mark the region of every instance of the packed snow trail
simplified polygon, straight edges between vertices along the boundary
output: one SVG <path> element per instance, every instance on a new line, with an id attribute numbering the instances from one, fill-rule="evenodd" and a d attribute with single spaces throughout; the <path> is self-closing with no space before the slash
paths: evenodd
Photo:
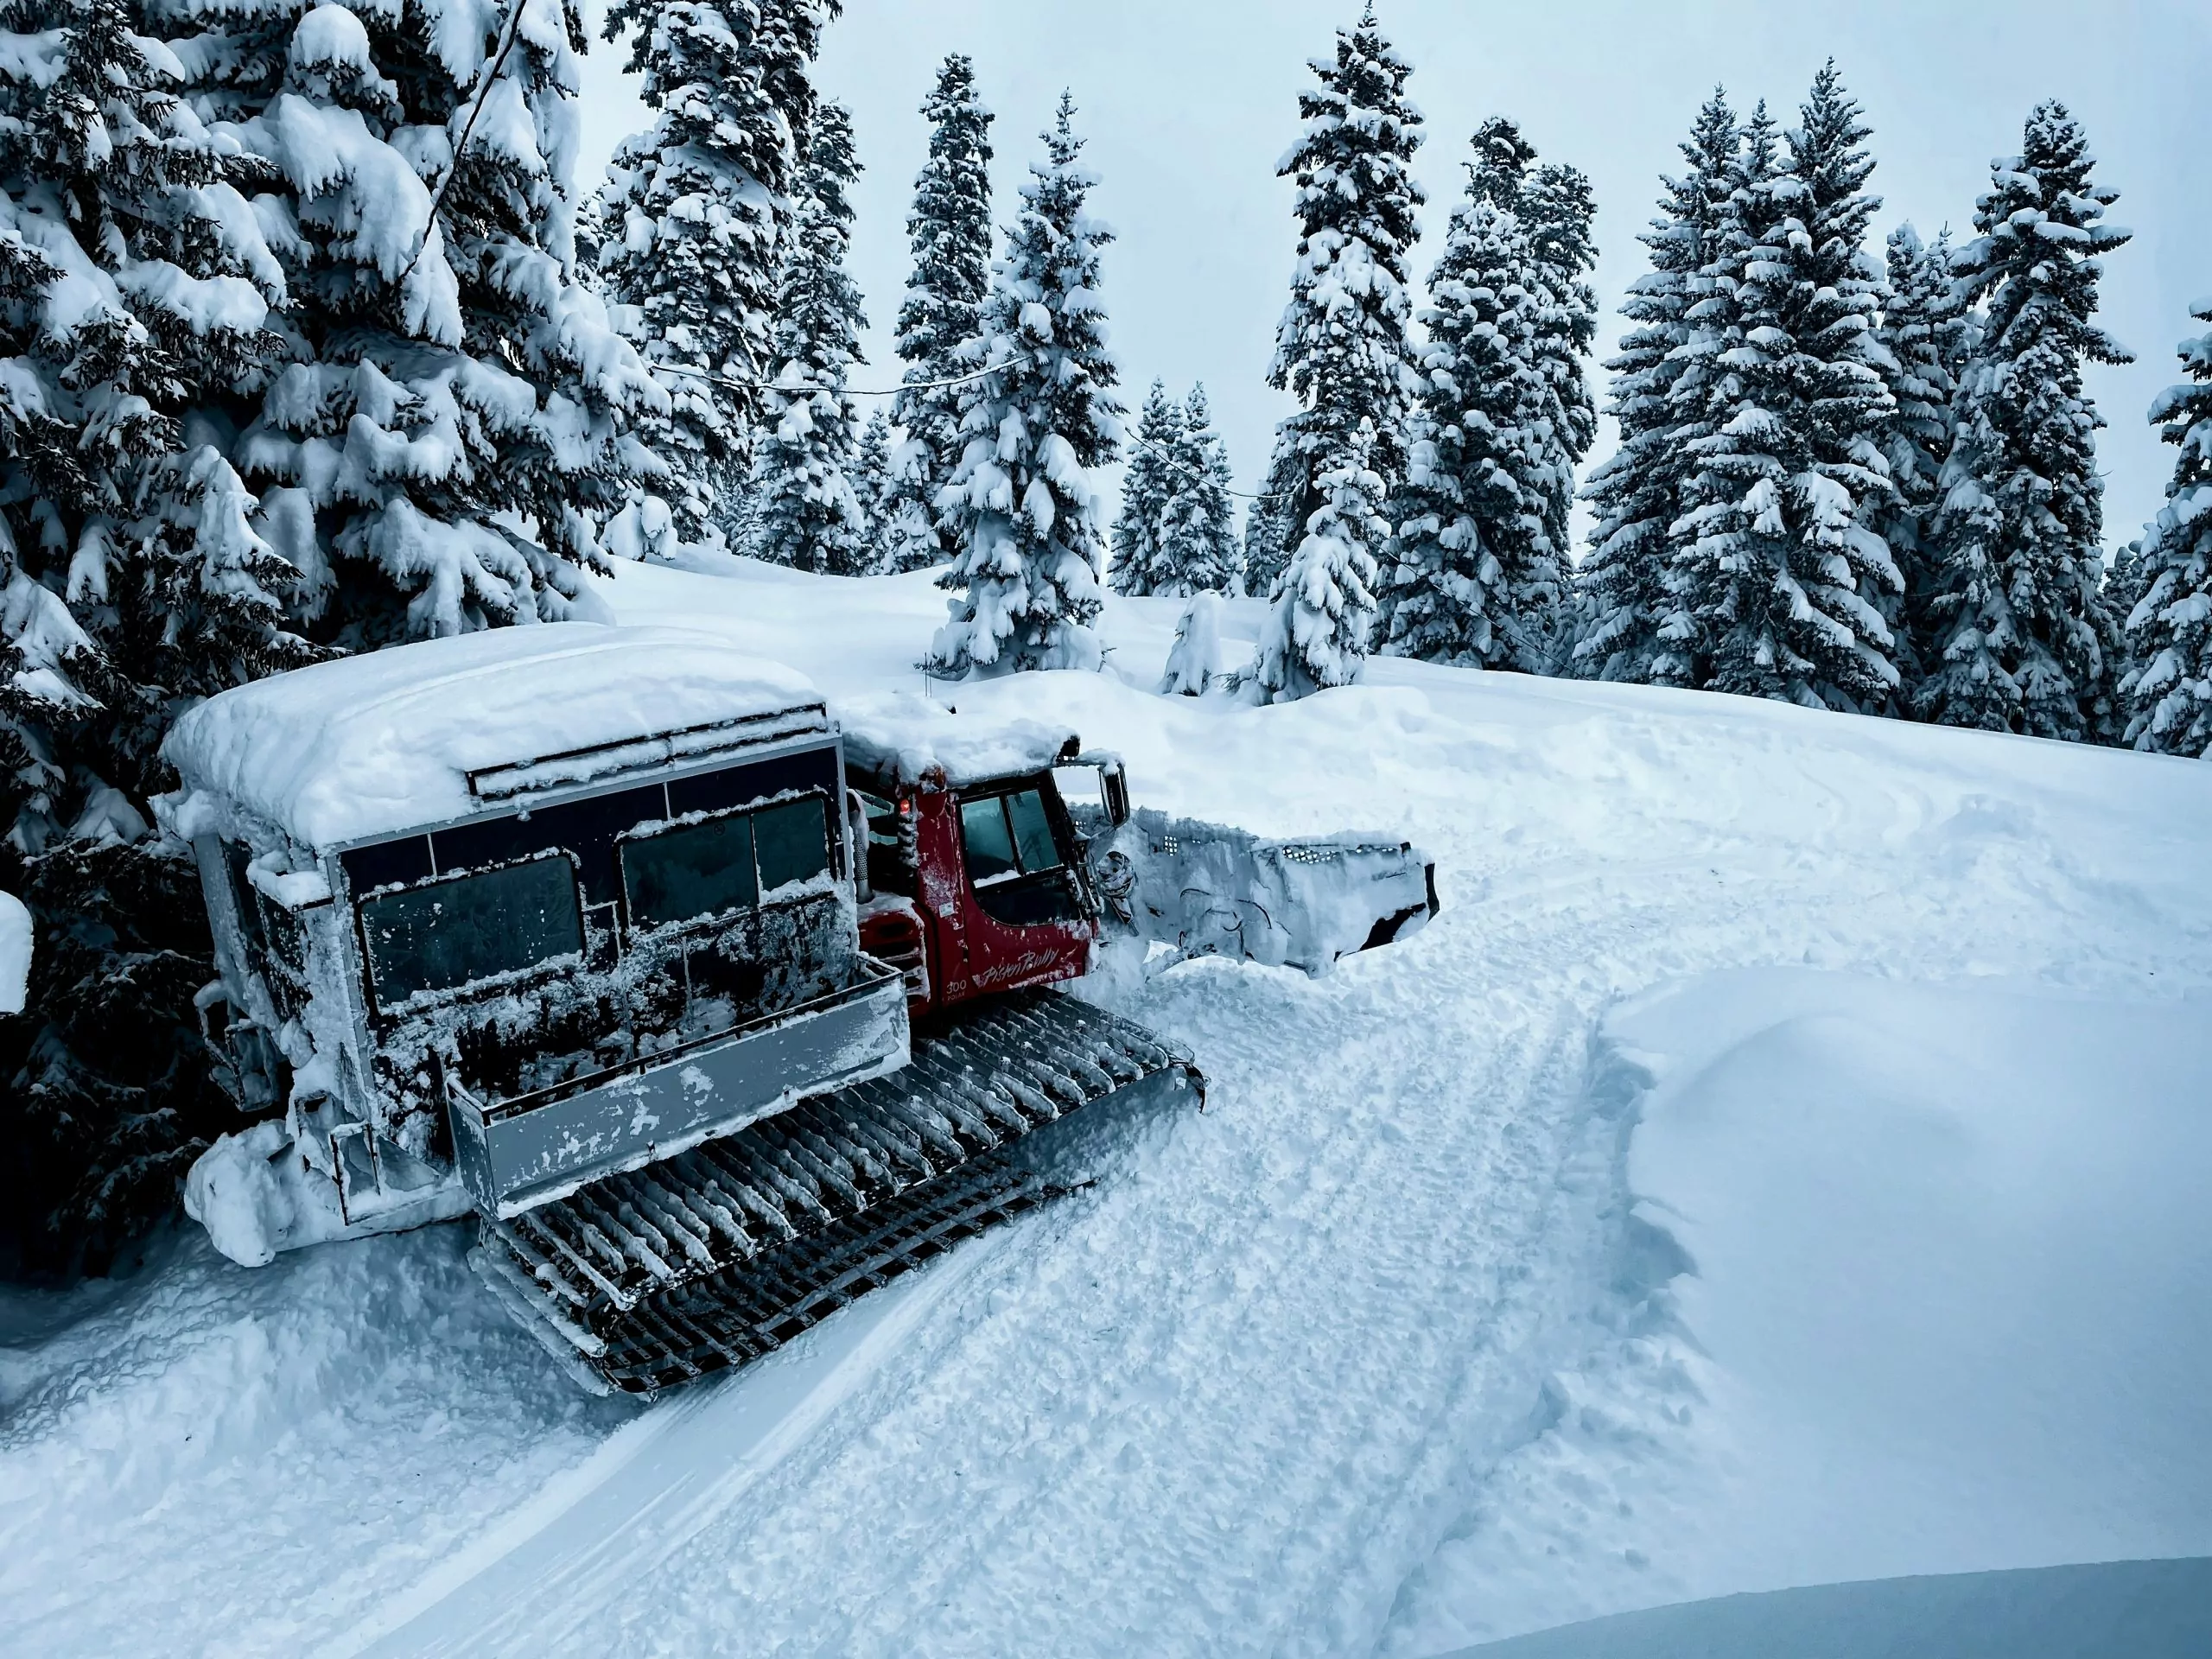
<path id="1" fill-rule="evenodd" d="M 1377 661 L 1365 686 L 1272 710 L 1153 696 L 1108 675 L 1053 675 L 950 689 L 963 714 L 1055 718 L 1126 755 L 1139 802 L 1278 836 L 1349 828 L 1406 834 L 1437 857 L 1445 912 L 1410 942 L 1344 961 L 1331 977 L 1199 962 L 1116 995 L 1124 1011 L 1190 1044 L 1210 1075 L 1209 1110 L 1084 1122 L 1062 1154 L 1097 1184 L 826 1325 L 789 1369 L 827 1378 L 835 1399 L 765 1426 L 748 1402 L 772 1390 L 769 1369 L 636 1414 L 605 1402 L 562 1402 L 567 1382 L 473 1289 L 444 1231 L 223 1276 L 198 1258 L 155 1273 L 151 1301 L 187 1290 L 229 1309 L 225 1366 L 208 1372 L 173 1321 L 92 1313 L 8 1401 L 22 1422 L 0 1427 L 0 1647 L 27 1651 L 358 1649 L 831 1654 L 1421 1654 L 1445 1627 L 1503 1633 L 1682 1594 L 1670 1517 L 1700 1491 L 1695 1377 L 1672 1337 L 1648 1325 L 1650 1281 L 1673 1269 L 1630 1217 L 1624 1169 L 1632 1098 L 1592 1044 L 1609 1006 L 1661 982 L 1719 968 L 1789 963 L 1939 981 L 1993 973 L 2130 995 L 2212 982 L 2212 768 L 1684 694 L 1530 681 Z M 841 584 L 740 567 L 728 580 L 625 568 L 608 591 L 630 620 L 678 620 L 793 662 L 835 698 L 900 686 L 937 600 L 924 577 Z M 142 1483 L 116 1500 L 88 1469 L 149 1414 L 183 1428 L 197 1412 L 239 1422 L 217 1452 L 144 1454 Z M 1140 601 L 1109 607 L 1115 664 L 1139 686 L 1156 679 L 1177 607 Z M 253 1333 L 301 1330 L 283 1397 L 257 1381 Z M 140 1357 L 117 1369 L 89 1346 L 129 1343 Z M 434 1509 L 388 1499 L 427 1480 Z"/>
<path id="2" fill-rule="evenodd" d="M 324 1659 L 345 1659 L 365 1651 L 415 1654 L 490 1652 L 508 1642 L 518 1609 L 540 1601 L 545 1586 L 562 1585 L 568 1607 L 605 1600 L 709 1524 L 749 1484 L 852 1396 L 886 1357 L 912 1340 L 916 1322 L 1004 1246 L 1001 1232 L 866 1300 L 850 1313 L 735 1377 L 709 1382 L 626 1423 L 581 1465 L 557 1477 L 537 1497 L 425 1578 L 412 1592 L 395 1597 L 359 1629 L 323 1648 Z M 557 1651 L 564 1631 L 545 1632 Z"/>

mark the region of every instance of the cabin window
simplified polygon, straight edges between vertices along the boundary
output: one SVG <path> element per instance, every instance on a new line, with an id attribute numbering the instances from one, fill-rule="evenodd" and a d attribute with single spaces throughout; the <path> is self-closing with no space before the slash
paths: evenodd
<path id="1" fill-rule="evenodd" d="M 1027 874 L 1034 875 L 1060 869 L 1063 861 L 1041 791 L 1033 788 L 1005 795 L 962 801 L 961 810 L 963 842 L 971 881 L 980 887 Z"/>
<path id="2" fill-rule="evenodd" d="M 1007 822 L 1002 798 L 994 797 L 975 800 L 963 800 L 961 804 L 962 830 L 967 864 L 971 880 L 977 885 L 1008 879 L 1020 874 L 1014 842 Z"/>
<path id="3" fill-rule="evenodd" d="M 812 794 L 788 803 L 671 827 L 622 843 L 621 861 L 630 923 L 635 927 L 658 927 L 750 909 L 783 887 L 817 878 L 830 869 L 824 798 Z"/>
<path id="4" fill-rule="evenodd" d="M 977 903 L 986 914 L 1008 925 L 1024 926 L 1077 921 L 1082 913 L 1074 874 L 1066 866 L 1061 834 L 1056 831 L 1058 804 L 1044 785 L 1032 785 L 961 801 L 961 823 L 968 870 Z"/>
<path id="5" fill-rule="evenodd" d="M 622 865 L 631 922 L 635 926 L 655 926 L 752 907 L 758 903 L 759 889 L 755 875 L 753 826 L 751 816 L 741 813 L 684 825 L 622 845 Z"/>
<path id="6" fill-rule="evenodd" d="M 1058 868 L 1062 861 L 1040 791 L 1030 788 L 1006 797 L 1007 810 L 1023 871 L 1033 874 Z"/>
<path id="7" fill-rule="evenodd" d="M 818 879 L 830 868 L 824 804 L 820 797 L 810 797 L 761 810 L 754 814 L 761 891 L 771 896 L 782 887 Z"/>
<path id="8" fill-rule="evenodd" d="M 574 864 L 564 855 L 555 854 L 503 867 L 436 880 L 365 899 L 358 906 L 375 994 L 382 1007 L 522 970 L 582 952 L 583 939 Z"/>

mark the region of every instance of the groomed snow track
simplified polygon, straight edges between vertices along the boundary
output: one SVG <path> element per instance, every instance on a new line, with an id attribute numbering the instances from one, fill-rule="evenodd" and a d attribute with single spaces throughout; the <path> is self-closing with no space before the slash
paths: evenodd
<path id="1" fill-rule="evenodd" d="M 646 1395 L 760 1357 L 868 1290 L 1063 1191 L 1020 1164 L 1014 1146 L 1033 1131 L 1106 1097 L 1137 1089 L 1203 1094 L 1203 1079 L 1189 1052 L 1093 1006 L 1053 992 L 1027 992 L 995 1000 L 914 1040 L 912 1064 L 899 1072 L 806 1101 L 737 1133 L 636 1171 L 617 1174 L 516 1217 L 486 1221 L 474 1264 L 555 1354 L 600 1385 Z"/>

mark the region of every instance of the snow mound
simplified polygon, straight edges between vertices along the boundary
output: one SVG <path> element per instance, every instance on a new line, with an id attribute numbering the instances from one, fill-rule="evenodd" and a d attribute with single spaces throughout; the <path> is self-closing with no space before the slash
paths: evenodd
<path id="1" fill-rule="evenodd" d="M 2126 1561 L 1832 1585 L 1669 1606 L 1601 1619 L 1469 1649 L 1454 1659 L 2197 1659 L 2212 1649 L 2212 1560 Z"/>
<path id="2" fill-rule="evenodd" d="M 0 891 L 0 1015 L 19 1014 L 24 1007 L 33 945 L 33 929 L 29 913 L 21 901 L 12 894 Z"/>
<path id="3" fill-rule="evenodd" d="M 1641 1215 L 1673 1235 L 1696 1266 L 1674 1287 L 1684 1323 L 1719 1372 L 1712 1387 L 1728 1423 L 1729 1502 L 1709 1517 L 1709 1549 L 1729 1561 L 1723 1589 L 2212 1551 L 2212 1402 L 2202 1382 L 2212 1358 L 2212 1236 L 2202 1226 L 2202 1173 L 2212 1166 L 2212 1018 L 2203 999 L 2120 1004 L 2000 985 L 1930 986 L 1803 972 L 1741 972 L 1697 981 L 1616 1011 L 1606 1037 L 1656 1074 L 1628 1164 Z"/>
<path id="4" fill-rule="evenodd" d="M 232 806 L 260 817 L 304 846 L 322 848 L 461 817 L 480 808 L 467 774 L 715 724 L 823 707 L 812 683 L 790 668 L 736 654 L 715 637 L 680 629 L 556 623 L 462 634 L 330 661 L 225 692 L 187 713 L 174 728 L 162 751 L 183 778 L 187 796 L 170 812 L 175 828 L 189 838 Z"/>

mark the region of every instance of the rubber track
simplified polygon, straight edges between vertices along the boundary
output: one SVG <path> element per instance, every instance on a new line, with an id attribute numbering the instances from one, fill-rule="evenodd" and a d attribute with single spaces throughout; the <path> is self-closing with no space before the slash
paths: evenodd
<path id="1" fill-rule="evenodd" d="M 959 1242 L 1058 1192 L 1013 1161 L 1007 1149 L 1036 1128 L 1128 1088 L 1172 1072 L 1202 1094 L 1204 1082 L 1189 1054 L 1119 1017 L 1058 993 L 1033 990 L 991 1001 L 912 1043 L 912 1063 L 898 1073 L 808 1100 L 746 1129 L 639 1170 L 616 1174 L 513 1219 L 484 1222 L 484 1242 L 503 1289 L 613 1388 L 645 1395 L 760 1357 L 845 1303 Z"/>

